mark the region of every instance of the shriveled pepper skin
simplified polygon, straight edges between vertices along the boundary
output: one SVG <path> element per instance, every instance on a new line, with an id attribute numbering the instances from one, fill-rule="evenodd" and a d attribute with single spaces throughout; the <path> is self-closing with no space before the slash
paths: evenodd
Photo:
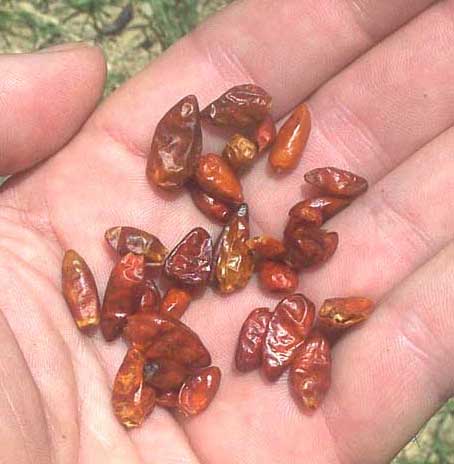
<path id="1" fill-rule="evenodd" d="M 221 379 L 221 373 L 220 368 L 213 366 L 201 370 L 196 374 L 190 377 L 182 386 L 179 393 L 178 404 L 178 408 L 179 412 L 186 416 L 193 416 L 201 413 L 208 407 L 214 398 L 218 390 Z"/>
<path id="2" fill-rule="evenodd" d="M 249 249 L 254 252 L 255 255 L 261 257 L 259 258 L 276 259 L 280 258 L 285 255 L 286 249 L 283 243 L 279 240 L 270 236 L 263 235 L 248 239 L 246 243 Z"/>
<path id="3" fill-rule="evenodd" d="M 291 217 L 285 229 L 284 235 L 287 252 L 285 261 L 293 268 L 299 270 L 309 267 L 320 265 L 329 259 L 336 251 L 338 244 L 338 234 L 335 232 L 328 232 L 317 227 L 302 226 Z"/>
<path id="4" fill-rule="evenodd" d="M 217 243 L 215 254 L 215 260 L 214 277 L 218 288 L 221 293 L 230 293 L 246 286 L 254 270 L 254 262 L 252 254 L 245 242 L 249 239 L 249 225 L 248 208 L 246 204 L 242 204 L 223 229 Z"/>
<path id="5" fill-rule="evenodd" d="M 134 348 L 130 348 L 118 372 L 113 386 L 112 401 L 114 413 L 120 423 L 127 428 L 131 428 L 140 426 L 144 420 L 152 411 L 154 407 L 156 398 L 155 389 L 144 384 L 143 373 L 145 363 L 145 359 L 142 353 L 138 350 Z"/>
<path id="6" fill-rule="evenodd" d="M 127 322 L 127 317 L 133 314 L 138 310 L 143 293 L 144 287 L 144 256 L 128 253 L 116 264 L 111 273 L 105 293 L 101 316 L 101 327 L 104 338 L 108 341 L 112 341 L 120 335 Z"/>
<path id="7" fill-rule="evenodd" d="M 256 125 L 251 133 L 250 137 L 256 144 L 258 148 L 258 153 L 260 154 L 263 152 L 273 144 L 276 138 L 276 127 L 271 115 L 267 115 L 264 120 Z"/>
<path id="8" fill-rule="evenodd" d="M 138 311 L 141 312 L 149 312 L 158 313 L 160 308 L 161 301 L 161 297 L 159 289 L 152 278 L 148 274 L 150 273 L 149 269 L 145 266 L 144 277 L 144 283 L 142 293 L 139 304 Z"/>
<path id="9" fill-rule="evenodd" d="M 271 97 L 267 92 L 258 86 L 251 84 L 245 84 L 236 86 L 230 89 L 206 107 L 201 113 L 202 118 L 217 126 L 225 126 L 235 128 L 245 128 L 255 123 L 260 122 L 268 115 L 271 109 Z"/>
<path id="10" fill-rule="evenodd" d="M 256 144 L 241 134 L 234 134 L 225 147 L 222 153 L 223 157 L 235 171 L 241 171 L 251 166 L 257 157 L 258 151 Z"/>
<path id="11" fill-rule="evenodd" d="M 236 368 L 242 372 L 247 372 L 256 369 L 261 365 L 262 359 L 263 345 L 266 331 L 272 314 L 268 308 L 257 308 L 251 312 L 243 324 L 240 333 L 235 358 Z"/>
<path id="12" fill-rule="evenodd" d="M 320 405 L 329 389 L 331 382 L 331 352 L 328 340 L 319 331 L 314 331 L 305 341 L 303 345 L 299 348 L 292 362 L 289 372 L 289 381 L 293 394 L 306 412 L 311 412 L 316 410 Z"/>
<path id="13" fill-rule="evenodd" d="M 268 260 L 264 260 L 259 267 L 259 277 L 262 285 L 267 291 L 278 293 L 291 293 L 295 291 L 298 286 L 299 281 L 298 274 L 290 267 L 284 263 Z"/>
<path id="14" fill-rule="evenodd" d="M 187 234 L 167 257 L 164 268 L 167 276 L 180 284 L 185 285 L 199 287 L 204 286 L 209 280 L 211 274 L 213 257 L 213 245 L 211 237 L 207 231 L 201 227 L 197 227 Z"/>
<path id="15" fill-rule="evenodd" d="M 160 312 L 162 315 L 178 319 L 183 315 L 192 300 L 192 296 L 190 292 L 189 292 L 183 288 L 175 287 L 171 287 L 166 293 L 161 301 Z"/>
<path id="16" fill-rule="evenodd" d="M 164 189 L 174 189 L 182 187 L 192 175 L 202 150 L 202 137 L 199 108 L 195 95 L 189 95 L 180 101 L 166 113 L 156 127 L 147 164 L 146 175 L 151 182 Z"/>
<path id="17" fill-rule="evenodd" d="M 144 380 L 146 384 L 161 392 L 165 392 L 179 389 L 191 372 L 187 367 L 170 359 L 160 358 L 161 359 L 147 360 L 144 367 Z"/>
<path id="18" fill-rule="evenodd" d="M 177 391 L 168 391 L 157 396 L 156 400 L 156 404 L 164 408 L 171 409 L 173 409 L 177 407 L 178 403 L 178 396 L 179 392 Z"/>
<path id="19" fill-rule="evenodd" d="M 311 118 L 309 110 L 305 104 L 300 104 L 279 131 L 269 157 L 269 162 L 272 169 L 276 172 L 287 172 L 295 169 L 299 162 L 308 140 L 311 129 Z"/>
<path id="20" fill-rule="evenodd" d="M 316 227 L 320 227 L 323 223 L 323 215 L 320 209 L 311 207 L 306 205 L 305 201 L 298 203 L 291 208 L 289 212 L 289 215 L 294 223 L 300 225 L 307 225 Z"/>
<path id="21" fill-rule="evenodd" d="M 306 182 L 318 188 L 325 194 L 337 196 L 345 198 L 354 198 L 368 190 L 368 184 L 367 180 L 359 176 L 348 171 L 333 167 L 324 167 L 315 169 L 306 173 L 304 176 Z"/>
<path id="22" fill-rule="evenodd" d="M 196 185 L 190 185 L 190 191 L 191 197 L 194 203 L 201 212 L 205 214 L 208 218 L 224 224 L 227 222 L 232 212 L 231 208 L 228 204 L 217 199 L 213 196 L 205 192 Z"/>
<path id="23" fill-rule="evenodd" d="M 196 172 L 195 177 L 198 184 L 202 189 L 220 200 L 229 203 L 237 204 L 243 202 L 243 194 L 241 185 L 235 173 L 226 161 L 216 154 L 210 153 L 201 156 Z"/>
<path id="24" fill-rule="evenodd" d="M 211 365 L 211 358 L 209 353 L 198 336 L 188 327 L 180 321 L 166 316 L 149 313 L 138 313 L 128 318 L 128 323 L 123 333 L 123 337 L 132 345 L 144 351 L 146 356 L 147 360 L 164 358 L 173 360 L 183 365 L 190 367 L 205 367 Z"/>
<path id="25" fill-rule="evenodd" d="M 329 330 L 344 330 L 367 320 L 374 310 L 374 304 L 370 299 L 362 297 L 348 297 L 344 298 L 333 298 L 325 300 L 319 312 L 319 318 L 318 323 L 321 328 Z"/>
<path id="26" fill-rule="evenodd" d="M 304 200 L 295 204 L 289 211 L 289 216 L 300 223 L 305 223 L 319 227 L 326 221 L 348 206 L 352 202 L 348 199 L 326 196 L 321 196 Z"/>
<path id="27" fill-rule="evenodd" d="M 87 331 L 99 325 L 100 319 L 100 303 L 96 284 L 92 273 L 84 259 L 75 250 L 67 250 L 64 256 L 62 267 L 62 285 L 63 295 L 68 305 L 74 320 L 78 328 L 82 331 Z"/>
<path id="28" fill-rule="evenodd" d="M 292 361 L 297 349 L 302 345 L 305 339 L 312 329 L 315 317 L 315 308 L 313 303 L 302 294 L 293 294 L 283 299 L 277 306 L 269 322 L 263 347 L 263 361 L 262 365 L 265 376 L 270 380 L 277 380 Z"/>
<path id="29" fill-rule="evenodd" d="M 164 260 L 168 253 L 167 249 L 160 241 L 157 237 L 144 231 L 133 227 L 118 226 L 108 229 L 105 233 L 105 238 L 108 244 L 121 256 L 123 256 L 130 252 L 140 255 L 144 255 L 148 265 L 154 265 L 159 266 L 163 264 Z"/>

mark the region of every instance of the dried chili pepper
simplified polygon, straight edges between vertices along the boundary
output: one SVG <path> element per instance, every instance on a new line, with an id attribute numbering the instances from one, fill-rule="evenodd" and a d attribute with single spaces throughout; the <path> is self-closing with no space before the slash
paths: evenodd
<path id="1" fill-rule="evenodd" d="M 123 337 L 134 346 L 143 350 L 147 360 L 164 358 L 173 360 L 185 366 L 192 367 L 205 367 L 211 365 L 211 358 L 209 353 L 198 336 L 188 327 L 180 321 L 173 318 L 168 317 L 151 313 L 138 313 L 128 318 L 128 323 L 123 332 Z"/>
<path id="2" fill-rule="evenodd" d="M 279 240 L 269 236 L 263 235 L 246 240 L 246 244 L 248 248 L 261 258 L 273 259 L 277 259 L 283 257 L 286 251 L 284 244 Z"/>
<path id="3" fill-rule="evenodd" d="M 241 203 L 243 199 L 242 187 L 235 173 L 229 165 L 219 156 L 212 153 L 201 156 L 196 172 L 195 178 L 199 186 L 205 191 L 217 198 L 228 203 Z"/>
<path id="4" fill-rule="evenodd" d="M 260 154 L 263 152 L 273 144 L 276 138 L 276 127 L 272 118 L 271 115 L 267 115 L 261 122 L 254 126 L 254 127 L 250 134 L 250 139 L 255 142 L 258 148 L 258 153 Z"/>
<path id="5" fill-rule="evenodd" d="M 297 350 L 303 343 L 305 339 L 311 330 L 315 319 L 315 308 L 313 303 L 302 294 L 293 294 L 283 299 L 277 306 L 270 319 L 265 337 L 263 348 L 263 361 L 262 365 L 265 376 L 270 380 L 276 380 L 291 362 Z"/>
<path id="6" fill-rule="evenodd" d="M 199 414 L 205 410 L 209 405 L 218 391 L 221 379 L 221 372 L 219 368 L 214 366 L 212 366 L 199 371 L 199 373 L 192 376 L 183 384 L 179 392 L 178 405 L 179 412 L 186 416 L 193 416 Z"/>
<path id="7" fill-rule="evenodd" d="M 105 238 L 108 244 L 121 256 L 123 256 L 130 252 L 136 254 L 145 256 L 148 265 L 154 265 L 158 266 L 162 265 L 168 252 L 167 248 L 162 244 L 158 238 L 153 235 L 139 229 L 132 227 L 117 226 L 109 229 L 105 232 Z"/>
<path id="8" fill-rule="evenodd" d="M 127 321 L 127 317 L 133 314 L 138 310 L 144 289 L 144 256 L 128 253 L 116 264 L 111 273 L 106 289 L 102 308 L 101 319 L 101 327 L 104 338 L 108 341 L 112 341 L 120 335 Z"/>
<path id="9" fill-rule="evenodd" d="M 154 389 L 144 384 L 143 376 L 143 372 L 145 361 L 143 354 L 135 348 L 128 349 L 128 351 L 115 379 L 112 396 L 112 401 L 114 413 L 117 418 L 122 425 L 128 428 L 137 427 L 141 425 L 146 417 L 152 412 L 155 404 L 156 395 Z"/>
<path id="10" fill-rule="evenodd" d="M 215 260 L 214 277 L 219 289 L 220 293 L 230 293 L 241 288 L 245 287 L 253 273 L 254 267 L 253 257 L 246 243 L 249 237 L 249 225 L 248 208 L 246 204 L 242 204 L 233 215 L 222 231 L 217 244 L 215 254 Z"/>
<path id="11" fill-rule="evenodd" d="M 178 404 L 178 391 L 168 391 L 157 396 L 156 400 L 156 404 L 160 406 L 165 408 L 172 409 L 176 408 Z"/>
<path id="12" fill-rule="evenodd" d="M 202 213 L 203 213 L 209 218 L 224 224 L 228 221 L 232 211 L 230 207 L 225 203 L 215 198 L 211 195 L 205 192 L 195 185 L 191 185 L 189 189 L 191 194 L 191 197 L 194 203 Z"/>
<path id="13" fill-rule="evenodd" d="M 147 360 L 144 366 L 144 383 L 156 389 L 156 390 L 164 392 L 179 389 L 191 372 L 187 367 L 170 359 L 162 358 L 161 359 Z"/>
<path id="14" fill-rule="evenodd" d="M 351 200 L 327 196 L 318 197 L 307 199 L 297 203 L 289 210 L 289 216 L 300 223 L 304 222 L 319 227 L 326 221 L 351 204 Z"/>
<path id="15" fill-rule="evenodd" d="M 241 171 L 251 166 L 257 157 L 258 151 L 256 144 L 241 134 L 234 134 L 225 147 L 222 153 L 223 157 L 235 171 Z"/>
<path id="16" fill-rule="evenodd" d="M 154 281 L 150 275 L 149 276 L 150 272 L 149 268 L 145 267 L 144 274 L 144 282 L 143 289 L 139 304 L 138 311 L 141 312 L 151 312 L 158 313 L 160 308 L 161 301 L 161 297 L 160 292 Z"/>
<path id="17" fill-rule="evenodd" d="M 151 182 L 164 189 L 173 189 L 182 187 L 193 174 L 202 150 L 202 136 L 198 103 L 195 95 L 189 95 L 181 100 L 167 112 L 158 124 L 154 135 L 147 164 L 146 175 Z"/>
<path id="18" fill-rule="evenodd" d="M 291 218 L 287 225 L 284 234 L 285 240 L 284 242 L 287 248 L 286 263 L 297 270 L 322 264 L 330 258 L 336 250 L 338 245 L 338 234 L 335 232 L 328 232 L 317 227 L 312 227 L 302 226 L 297 222 Z"/>
<path id="19" fill-rule="evenodd" d="M 326 338 L 318 332 L 313 332 L 298 350 L 292 362 L 289 373 L 289 380 L 292 391 L 304 409 L 309 412 L 316 410 L 320 405 L 330 386 L 331 382 L 331 362 L 330 347 Z"/>
<path id="20" fill-rule="evenodd" d="M 63 295 L 70 309 L 73 319 L 80 330 L 87 331 L 99 325 L 100 319 L 100 303 L 96 284 L 92 273 L 84 259 L 75 250 L 67 250 L 63 258 L 62 271 L 62 285 Z"/>
<path id="21" fill-rule="evenodd" d="M 310 207 L 306 205 L 304 201 L 298 203 L 291 208 L 289 212 L 289 215 L 295 224 L 302 225 L 307 225 L 316 227 L 320 227 L 323 223 L 323 215 L 320 209 Z"/>
<path id="22" fill-rule="evenodd" d="M 269 161 L 270 165 L 275 172 L 287 172 L 295 169 L 299 162 L 308 140 L 311 128 L 311 117 L 308 108 L 305 104 L 300 104 L 295 110 L 279 131 L 269 157 Z"/>
<path id="23" fill-rule="evenodd" d="M 239 336 L 235 359 L 237 369 L 242 372 L 247 372 L 257 368 L 261 365 L 263 346 L 265 335 L 271 316 L 270 308 L 257 308 L 251 312 L 243 324 Z"/>
<path id="24" fill-rule="evenodd" d="M 365 192 L 368 188 L 368 184 L 367 180 L 359 176 L 348 171 L 333 167 L 324 167 L 315 169 L 306 173 L 304 176 L 306 182 L 316 187 L 326 194 L 342 197 L 353 198 Z"/>
<path id="25" fill-rule="evenodd" d="M 333 298 L 325 300 L 319 312 L 319 326 L 324 329 L 333 330 L 343 330 L 360 323 L 366 320 L 372 313 L 374 309 L 374 304 L 370 299 L 361 297 L 348 297 L 346 298 Z"/>
<path id="26" fill-rule="evenodd" d="M 265 260 L 260 264 L 259 273 L 260 282 L 265 289 L 271 292 L 278 292 L 291 293 L 295 291 L 298 286 L 299 279 L 298 278 L 298 274 L 289 266 L 283 263 L 269 260 Z"/>
<path id="27" fill-rule="evenodd" d="M 192 299 L 192 294 L 183 288 L 177 287 L 171 287 L 166 293 L 161 301 L 160 312 L 162 315 L 175 318 L 176 319 L 180 319 L 188 307 Z"/>
<path id="28" fill-rule="evenodd" d="M 201 113 L 202 118 L 217 126 L 225 126 L 237 128 L 244 128 L 261 121 L 268 115 L 271 109 L 271 98 L 264 89 L 252 84 L 234 86 L 206 107 Z"/>
<path id="29" fill-rule="evenodd" d="M 164 268 L 166 275 L 178 283 L 184 285 L 201 287 L 207 283 L 211 275 L 213 256 L 213 247 L 212 240 L 208 232 L 201 227 L 197 227 L 188 233 L 167 257 Z"/>

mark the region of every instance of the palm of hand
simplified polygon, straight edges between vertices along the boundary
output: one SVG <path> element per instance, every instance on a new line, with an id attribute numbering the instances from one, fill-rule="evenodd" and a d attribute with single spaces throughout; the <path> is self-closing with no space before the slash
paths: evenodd
<path id="1" fill-rule="evenodd" d="M 8 183 L 2 192 L 0 217 L 2 296 L 0 326 L 4 357 L 0 364 L 0 384 L 5 394 L 0 402 L 7 443 L 16 462 L 62 462 L 295 463 L 307 458 L 309 462 L 382 462 L 413 433 L 418 425 L 453 388 L 443 373 L 452 344 L 446 336 L 452 328 L 446 303 L 452 296 L 450 276 L 452 248 L 447 247 L 454 224 L 446 203 L 436 203 L 442 192 L 453 193 L 449 173 L 452 160 L 442 151 L 454 134 L 448 132 L 420 151 L 416 151 L 453 123 L 453 108 L 439 112 L 413 132 L 407 130 L 418 117 L 441 103 L 443 97 L 432 93 L 430 102 L 415 96 L 422 89 L 408 89 L 403 83 L 413 64 L 399 62 L 397 49 L 402 40 L 414 40 L 417 51 L 420 18 L 325 85 L 309 100 L 315 127 L 300 169 L 283 180 L 269 176 L 263 160 L 244 178 L 245 195 L 251 208 L 252 233 L 280 234 L 287 209 L 300 198 L 301 173 L 319 165 L 336 165 L 363 174 L 375 184 L 371 191 L 326 226 L 340 233 L 340 248 L 332 260 L 321 269 L 302 275 L 300 290 L 319 304 L 324 297 L 360 294 L 383 300 L 374 317 L 361 330 L 350 333 L 334 350 L 333 387 L 322 408 L 311 417 L 303 416 L 288 393 L 286 376 L 271 386 L 256 373 L 241 376 L 231 366 L 240 324 L 253 307 L 274 305 L 278 301 L 262 293 L 254 279 L 245 290 L 224 299 L 210 290 L 188 310 L 183 320 L 197 331 L 223 372 L 223 382 L 215 401 L 203 415 L 179 425 L 167 411 L 157 408 L 142 428 L 127 434 L 114 420 L 110 402 L 110 385 L 125 353 L 124 343 L 106 344 L 99 335 L 92 339 L 82 337 L 74 326 L 60 292 L 60 266 L 63 249 L 78 249 L 93 269 L 100 289 L 104 290 L 113 260 L 102 240 L 104 230 L 115 225 L 133 225 L 155 233 L 171 248 L 189 229 L 201 224 L 215 236 L 219 230 L 196 210 L 187 195 L 168 195 L 151 189 L 144 176 L 145 156 L 153 128 L 160 117 L 182 95 L 196 92 L 205 103 L 234 83 L 248 80 L 246 73 L 227 52 L 218 53 L 216 43 L 228 44 L 229 34 L 223 26 L 238 17 L 251 17 L 254 2 L 237 5 L 213 22 L 222 33 L 204 62 L 200 57 L 200 38 L 209 43 L 213 33 L 206 28 L 184 41 L 104 104 L 71 143 L 45 163 Z M 299 85 L 291 84 L 283 94 L 262 62 L 255 65 L 260 84 L 276 96 L 277 110 L 281 115 L 335 72 L 327 64 Z M 416 85 L 429 89 L 435 76 L 452 69 L 447 51 L 433 56 L 420 49 L 413 54 L 437 63 Z M 396 75 L 386 76 L 377 96 L 371 90 L 378 81 L 371 77 L 385 59 L 397 65 Z M 398 7 L 389 26 L 395 28 L 424 7 Z M 434 181 L 413 188 L 427 171 L 428 158 L 432 166 L 443 165 Z M 274 41 L 276 61 L 279 47 L 300 33 L 292 26 Z M 232 72 L 231 81 L 223 82 L 214 65 L 219 55 Z M 187 74 L 170 88 L 161 84 L 172 79 L 179 65 Z M 301 64 L 289 55 L 288 81 Z M 243 62 L 259 51 L 249 44 L 241 53 Z M 213 88 L 203 88 L 199 71 L 207 71 L 204 80 L 212 79 Z M 295 1 L 291 7 L 304 14 L 306 7 Z M 399 418 L 399 432 L 388 426 Z M 284 11 L 271 21 L 285 22 Z M 206 139 L 205 147 L 217 146 L 214 139 Z M 423 15 L 427 22 L 434 7 Z M 448 87 L 448 72 L 441 83 Z M 398 112 L 399 122 L 388 114 Z M 394 159 L 385 155 L 392 148 Z M 428 312 L 440 308 L 435 317 Z M 266 11 L 254 12 L 260 18 Z"/>

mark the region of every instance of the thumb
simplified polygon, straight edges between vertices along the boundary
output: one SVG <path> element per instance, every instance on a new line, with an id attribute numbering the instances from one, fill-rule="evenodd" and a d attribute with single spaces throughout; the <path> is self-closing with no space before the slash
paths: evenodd
<path id="1" fill-rule="evenodd" d="M 0 125 L 0 175 L 9 175 L 28 168 L 53 154 L 70 140 L 92 112 L 102 94 L 106 72 L 104 57 L 100 49 L 81 43 L 72 43 L 49 48 L 36 53 L 0 55 Z"/>

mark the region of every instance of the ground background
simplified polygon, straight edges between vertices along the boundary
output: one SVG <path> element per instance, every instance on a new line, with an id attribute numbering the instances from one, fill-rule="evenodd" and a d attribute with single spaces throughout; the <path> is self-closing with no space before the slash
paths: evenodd
<path id="1" fill-rule="evenodd" d="M 0 0 L 0 53 L 29 51 L 68 41 L 90 41 L 98 43 L 104 49 L 108 63 L 108 80 L 106 88 L 107 95 L 126 79 L 141 69 L 150 61 L 209 15 L 225 6 L 233 0 L 33 0 L 24 1 L 11 0 Z M 454 398 L 444 406 L 401 453 L 394 459 L 393 464 L 454 464 Z M 389 426 L 399 427 L 398 423 Z"/>

